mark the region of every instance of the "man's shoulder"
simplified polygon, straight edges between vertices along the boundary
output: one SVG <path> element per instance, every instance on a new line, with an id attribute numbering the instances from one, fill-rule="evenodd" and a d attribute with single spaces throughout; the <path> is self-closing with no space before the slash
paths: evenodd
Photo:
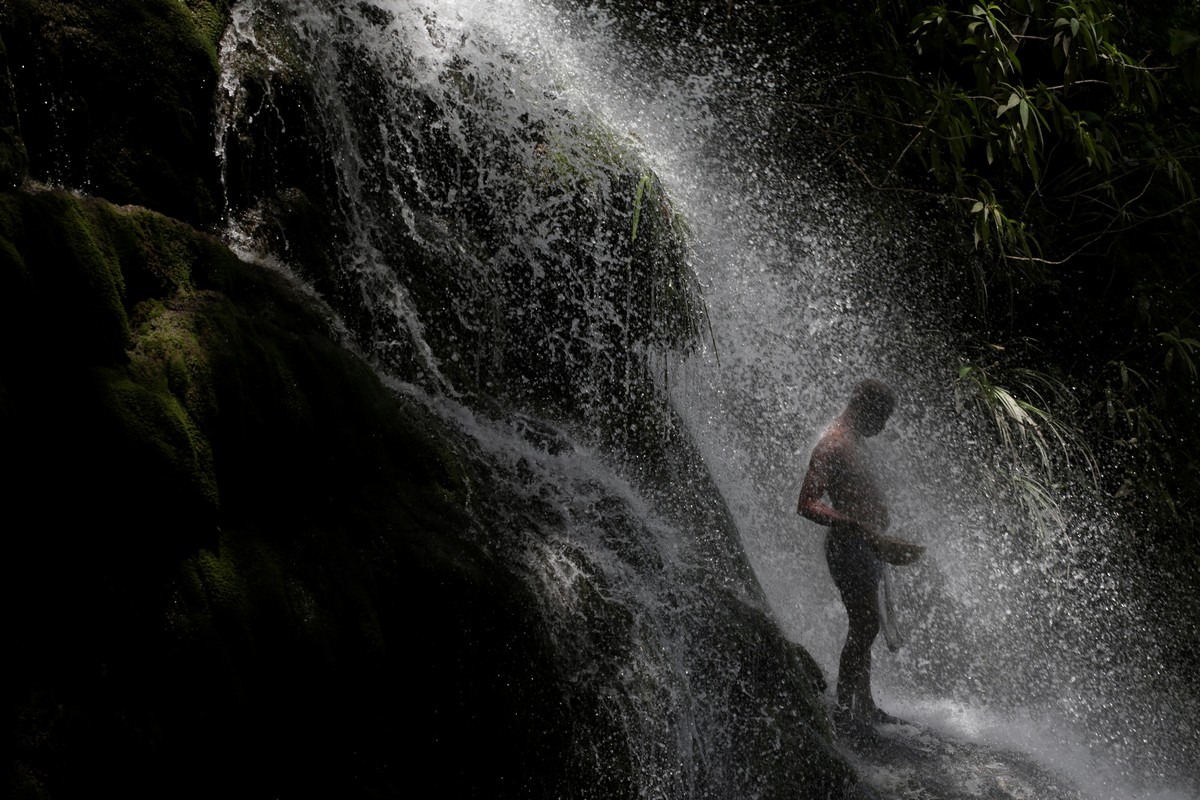
<path id="1" fill-rule="evenodd" d="M 844 448 L 852 445 L 850 433 L 845 426 L 841 425 L 832 425 L 823 431 L 816 446 L 818 448 Z"/>
<path id="2" fill-rule="evenodd" d="M 845 430 L 840 427 L 832 427 L 823 432 L 813 450 L 813 459 L 836 460 L 845 457 L 853 447 L 853 443 Z"/>

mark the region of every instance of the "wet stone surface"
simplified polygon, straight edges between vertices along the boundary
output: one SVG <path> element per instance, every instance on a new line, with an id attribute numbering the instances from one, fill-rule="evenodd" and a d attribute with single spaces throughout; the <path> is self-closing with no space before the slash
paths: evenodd
<path id="1" fill-rule="evenodd" d="M 959 740 L 914 723 L 903 722 L 840 729 L 838 747 L 854 765 L 862 781 L 880 797 L 898 800 L 1085 800 L 1084 794 L 1022 753 L 994 745 Z"/>

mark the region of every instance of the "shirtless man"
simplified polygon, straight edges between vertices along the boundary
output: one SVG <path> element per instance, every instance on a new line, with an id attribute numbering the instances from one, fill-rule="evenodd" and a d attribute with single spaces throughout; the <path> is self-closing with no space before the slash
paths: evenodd
<path id="1" fill-rule="evenodd" d="M 837 685 L 838 718 L 871 723 L 896 721 L 875 706 L 870 687 L 871 647 L 880 629 L 877 593 L 883 569 L 874 551 L 873 541 L 889 527 L 887 507 L 862 441 L 880 432 L 895 407 L 896 397 L 890 386 L 870 378 L 855 385 L 845 410 L 828 426 L 815 447 L 800 492 L 797 513 L 829 528 L 825 541 L 825 552 L 830 573 L 840 593 L 848 614 L 849 626 L 839 665 Z"/>

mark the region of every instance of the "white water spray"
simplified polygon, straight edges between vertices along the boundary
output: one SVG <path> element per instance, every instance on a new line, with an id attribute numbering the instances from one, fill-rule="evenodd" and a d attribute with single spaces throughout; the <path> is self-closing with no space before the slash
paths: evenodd
<path id="1" fill-rule="evenodd" d="M 1004 532 L 1021 524 L 988 487 L 973 430 L 956 415 L 946 389 L 954 354 L 950 336 L 922 329 L 927 318 L 874 291 L 871 282 L 898 253 L 920 250 L 911 221 L 899 220 L 882 234 L 871 206 L 828 179 L 822 165 L 758 154 L 754 128 L 770 118 L 771 75 L 740 75 L 702 41 L 683 54 L 656 53 L 673 68 L 660 77 L 601 11 L 567 12 L 547 2 L 373 2 L 351 8 L 321 4 L 279 20 L 268 4 L 242 3 L 224 47 L 226 109 L 218 143 L 223 152 L 247 115 L 271 111 L 246 107 L 236 75 L 240 57 L 272 51 L 259 37 L 273 25 L 286 26 L 306 48 L 308 62 L 329 66 L 314 81 L 335 156 L 338 211 L 355 237 L 343 245 L 351 281 L 371 309 L 374 354 L 387 369 L 387 338 L 405 336 L 415 344 L 422 397 L 463 426 L 498 463 L 515 493 L 535 489 L 571 535 L 532 539 L 520 551 L 564 631 L 577 617 L 580 592 L 601 586 L 632 614 L 640 649 L 617 674 L 592 676 L 609 683 L 613 718 L 644 729 L 627 738 L 645 747 L 626 756 L 642 764 L 641 796 L 684 796 L 714 769 L 711 698 L 690 691 L 688 653 L 698 647 L 684 625 L 698 599 L 681 588 L 703 568 L 704 550 L 592 450 L 567 438 L 553 456 L 504 424 L 483 422 L 458 401 L 446 353 L 483 362 L 500 357 L 488 322 L 497 312 L 488 293 L 500 272 L 529 264 L 535 279 L 564 275 L 563 296 L 584 310 L 575 329 L 584 349 L 606 347 L 601 329 L 628 324 L 606 298 L 589 295 L 585 273 L 562 265 L 579 254 L 618 269 L 599 222 L 589 242 L 565 241 L 561 205 L 575 202 L 585 213 L 612 200 L 603 157 L 592 156 L 578 120 L 598 119 L 654 169 L 693 231 L 691 264 L 703 286 L 715 340 L 690 359 L 667 354 L 668 387 L 736 521 L 748 557 L 785 634 L 812 652 L 832 680 L 845 622 L 820 555 L 820 531 L 795 517 L 796 494 L 810 445 L 857 379 L 873 374 L 897 385 L 904 400 L 878 453 L 890 467 L 891 499 L 898 523 L 931 548 L 927 561 L 904 575 L 912 639 L 899 657 L 876 657 L 882 703 L 944 731 L 1033 753 L 1096 799 L 1194 791 L 1196 697 L 1150 664 L 1155 626 L 1103 552 L 1115 536 L 1104 519 L 1074 518 L 1042 550 L 1030 552 Z M 415 300 L 404 272 L 391 260 L 396 229 L 448 263 L 465 264 L 477 283 L 440 313 Z M 573 195 L 528 193 L 529 175 L 547 169 L 546 148 L 527 137 L 531 129 L 553 144 Z M 439 313 L 476 337 L 439 348 L 430 343 Z M 378 91 L 377 130 L 355 119 L 354 103 Z M 427 167 L 430 162 L 460 165 L 459 183 Z M 734 113 L 728 98 L 746 90 L 752 112 Z M 256 209 L 247 208 L 230 222 L 241 236 Z M 585 630 L 563 650 L 595 645 Z M 299 68 L 268 57 L 271 69 Z M 558 344 L 574 355 L 577 341 Z"/>

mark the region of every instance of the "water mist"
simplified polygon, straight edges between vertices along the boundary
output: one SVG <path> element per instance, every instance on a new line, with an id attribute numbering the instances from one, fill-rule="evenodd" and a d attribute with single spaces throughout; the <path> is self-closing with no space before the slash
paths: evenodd
<path id="1" fill-rule="evenodd" d="M 821 530 L 795 515 L 796 496 L 810 448 L 858 379 L 874 375 L 897 387 L 902 403 L 874 450 L 885 466 L 895 526 L 930 549 L 920 565 L 896 572 L 909 641 L 897 655 L 877 650 L 875 675 L 881 705 L 947 735 L 1023 751 L 1094 798 L 1191 796 L 1196 790 L 1197 693 L 1155 667 L 1156 642 L 1172 631 L 1137 599 L 1138 577 L 1123 573 L 1122 534 L 1078 480 L 1045 535 L 1035 536 L 994 479 L 995 446 L 985 426 L 956 410 L 951 385 L 957 358 L 954 333 L 940 327 L 936 306 L 950 301 L 931 278 L 924 309 L 887 290 L 923 260 L 932 273 L 952 267 L 923 231 L 938 221 L 904 215 L 836 179 L 803 150 L 780 154 L 767 136 L 782 81 L 747 52 L 701 34 L 681 46 L 668 23 L 647 14 L 640 26 L 661 35 L 628 40 L 617 12 L 525 0 L 278 4 L 239 2 L 224 47 L 218 148 L 226 166 L 230 239 L 247 254 L 269 253 L 284 266 L 302 249 L 292 186 L 331 200 L 325 257 L 296 270 L 341 320 L 347 344 L 368 356 L 394 386 L 464 432 L 463 447 L 488 464 L 503 502 L 477 509 L 511 537 L 499 543 L 542 598 L 544 623 L 580 685 L 578 709 L 602 721 L 581 735 L 577 766 L 598 783 L 616 761 L 637 778 L 607 786 L 612 793 L 651 797 L 715 796 L 761 785 L 733 758 L 747 747 L 725 711 L 742 678 L 718 675 L 728 651 L 708 638 L 735 625 L 735 603 L 769 617 L 833 679 L 845 622 L 821 555 Z M 286 108 L 315 108 L 306 141 L 289 143 Z M 697 447 L 708 473 L 642 455 Z"/>

